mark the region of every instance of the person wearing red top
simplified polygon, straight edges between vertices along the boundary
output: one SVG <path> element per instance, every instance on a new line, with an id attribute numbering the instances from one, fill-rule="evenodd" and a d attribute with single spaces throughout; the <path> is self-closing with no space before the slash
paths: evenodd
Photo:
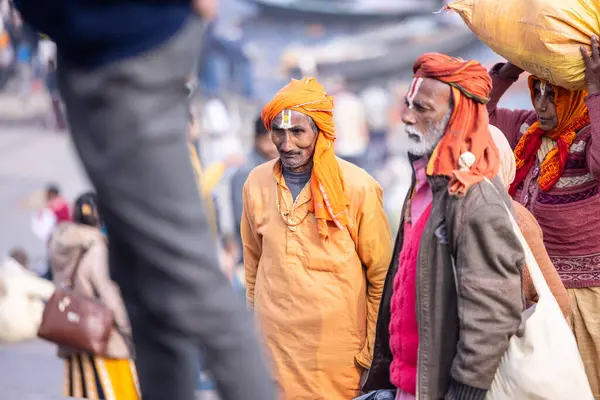
<path id="1" fill-rule="evenodd" d="M 46 189 L 46 203 L 48 208 L 52 211 L 56 218 L 56 224 L 67 221 L 71 221 L 71 213 L 70 208 L 68 203 L 60 193 L 59 187 L 51 183 Z"/>

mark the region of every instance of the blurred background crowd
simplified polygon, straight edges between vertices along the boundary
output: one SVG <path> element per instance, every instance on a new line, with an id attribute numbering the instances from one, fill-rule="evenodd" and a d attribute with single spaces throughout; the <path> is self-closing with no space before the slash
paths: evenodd
<path id="1" fill-rule="evenodd" d="M 403 132 L 399 115 L 399 107 L 407 87 L 414 59 L 423 52 L 434 51 L 476 59 L 489 66 L 500 59 L 477 40 L 456 15 L 432 13 L 444 5 L 445 1 L 324 1 L 222 0 L 204 37 L 198 41 L 199 62 L 196 77 L 190 77 L 194 89 L 193 112 L 197 122 L 197 143 L 202 164 L 205 168 L 217 163 L 225 163 L 225 172 L 217 178 L 213 190 L 219 217 L 219 230 L 226 241 L 237 236 L 236 213 L 232 198 L 243 183 L 232 179 L 237 169 L 247 168 L 268 155 L 255 138 L 263 133 L 256 121 L 261 107 L 290 77 L 317 76 L 336 101 L 337 152 L 339 156 L 357 164 L 376 177 L 384 188 L 386 208 L 392 226 L 397 226 L 399 209 L 410 181 Z M 59 131 L 67 129 L 56 88 L 54 44 L 22 21 L 16 11 L 4 0 L 2 6 L 2 32 L 0 42 L 0 95 L 19 98 L 23 110 L 29 109 L 28 121 L 40 129 Z M 526 107 L 529 101 L 524 87 L 503 99 L 506 107 Z M 7 114 L 0 119 L 11 119 Z M 60 176 L 54 180 L 60 184 Z"/>

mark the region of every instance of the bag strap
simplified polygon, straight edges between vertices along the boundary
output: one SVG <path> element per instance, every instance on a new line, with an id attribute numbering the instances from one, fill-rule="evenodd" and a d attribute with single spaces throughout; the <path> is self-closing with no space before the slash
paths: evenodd
<path id="1" fill-rule="evenodd" d="M 80 253 L 76 261 L 75 266 L 68 279 L 68 288 L 72 290 L 74 289 L 74 281 L 80 265 L 84 257 L 88 250 L 88 248 L 84 248 Z"/>

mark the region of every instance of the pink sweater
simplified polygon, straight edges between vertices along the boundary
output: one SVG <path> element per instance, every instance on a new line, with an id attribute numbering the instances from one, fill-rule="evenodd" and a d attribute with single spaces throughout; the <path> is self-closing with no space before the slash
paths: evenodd
<path id="1" fill-rule="evenodd" d="M 540 190 L 537 181 L 540 170 L 538 161 L 534 164 L 515 195 L 515 200 L 524 206 L 534 215 L 542 230 L 547 251 L 566 288 L 600 287 L 600 237 L 597 233 L 597 228 L 600 224 L 600 139 L 600 95 L 591 95 L 586 98 L 591 124 L 580 131 L 570 150 L 564 172 L 559 181 L 553 188 L 546 192 Z M 491 124 L 499 128 L 506 136 L 513 149 L 522 135 L 537 118 L 535 111 L 502 109 L 497 107 L 498 102 L 514 81 L 508 80 L 496 74 L 501 65 L 496 65 L 490 72 L 493 83 L 493 88 L 490 101 L 487 105 Z"/>
<path id="2" fill-rule="evenodd" d="M 404 233 L 404 243 L 399 259 L 399 267 L 394 280 L 391 304 L 391 317 L 389 330 L 390 334 L 390 347 L 393 357 L 390 369 L 390 381 L 399 389 L 410 394 L 416 394 L 417 362 L 419 340 L 416 310 L 416 274 L 418 253 L 420 240 L 431 211 L 431 201 L 417 220 L 414 226 L 409 222 L 405 222 Z"/>

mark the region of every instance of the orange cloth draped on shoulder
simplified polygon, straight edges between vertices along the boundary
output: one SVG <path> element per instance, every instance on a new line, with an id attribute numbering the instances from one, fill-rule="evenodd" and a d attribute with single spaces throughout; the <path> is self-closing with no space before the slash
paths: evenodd
<path id="1" fill-rule="evenodd" d="M 519 185 L 526 177 L 535 161 L 536 155 L 542 144 L 542 140 L 544 136 L 556 141 L 556 146 L 550 150 L 540 165 L 540 174 L 538 178 L 539 187 L 544 191 L 550 190 L 558 181 L 563 173 L 570 148 L 574 141 L 579 130 L 590 124 L 590 120 L 585 100 L 588 94 L 586 90 L 578 91 L 572 91 L 553 85 L 555 93 L 554 99 L 558 120 L 557 128 L 550 132 L 545 132 L 539 128 L 539 120 L 532 124 L 518 142 L 514 150 L 517 170 L 515 178 L 508 193 L 515 195 Z M 535 103 L 534 83 L 539 80 L 544 85 L 551 85 L 545 81 L 531 75 L 528 81 L 532 103 Z"/>
<path id="2" fill-rule="evenodd" d="M 344 229 L 348 223 L 347 209 L 349 201 L 345 193 L 344 181 L 334 150 L 335 131 L 333 117 L 334 102 L 332 97 L 325 92 L 323 86 L 314 78 L 304 78 L 300 80 L 292 79 L 290 83 L 281 89 L 267 105 L 262 109 L 262 119 L 267 130 L 271 130 L 271 124 L 275 117 L 284 110 L 292 110 L 302 113 L 311 117 L 319 130 L 313 160 L 313 167 L 310 185 L 313 202 L 313 212 L 318 221 L 318 229 L 321 237 L 328 238 L 328 230 L 327 221 L 332 221 L 340 229 Z"/>
<path id="3" fill-rule="evenodd" d="M 449 193 L 455 195 L 464 195 L 470 187 L 486 178 L 491 179 L 496 176 L 499 166 L 499 153 L 490 134 L 488 115 L 485 105 L 489 99 L 492 87 L 492 82 L 486 69 L 479 63 L 475 61 L 468 61 L 436 53 L 428 53 L 419 57 L 416 61 L 413 68 L 416 78 L 426 78 L 435 79 L 450 85 L 454 104 L 454 108 L 444 135 L 432 154 L 427 170 L 428 175 L 443 175 L 450 178 Z M 475 163 L 471 166 L 469 171 L 460 171 L 458 162 L 461 155 L 466 152 L 471 152 L 475 157 Z"/>

